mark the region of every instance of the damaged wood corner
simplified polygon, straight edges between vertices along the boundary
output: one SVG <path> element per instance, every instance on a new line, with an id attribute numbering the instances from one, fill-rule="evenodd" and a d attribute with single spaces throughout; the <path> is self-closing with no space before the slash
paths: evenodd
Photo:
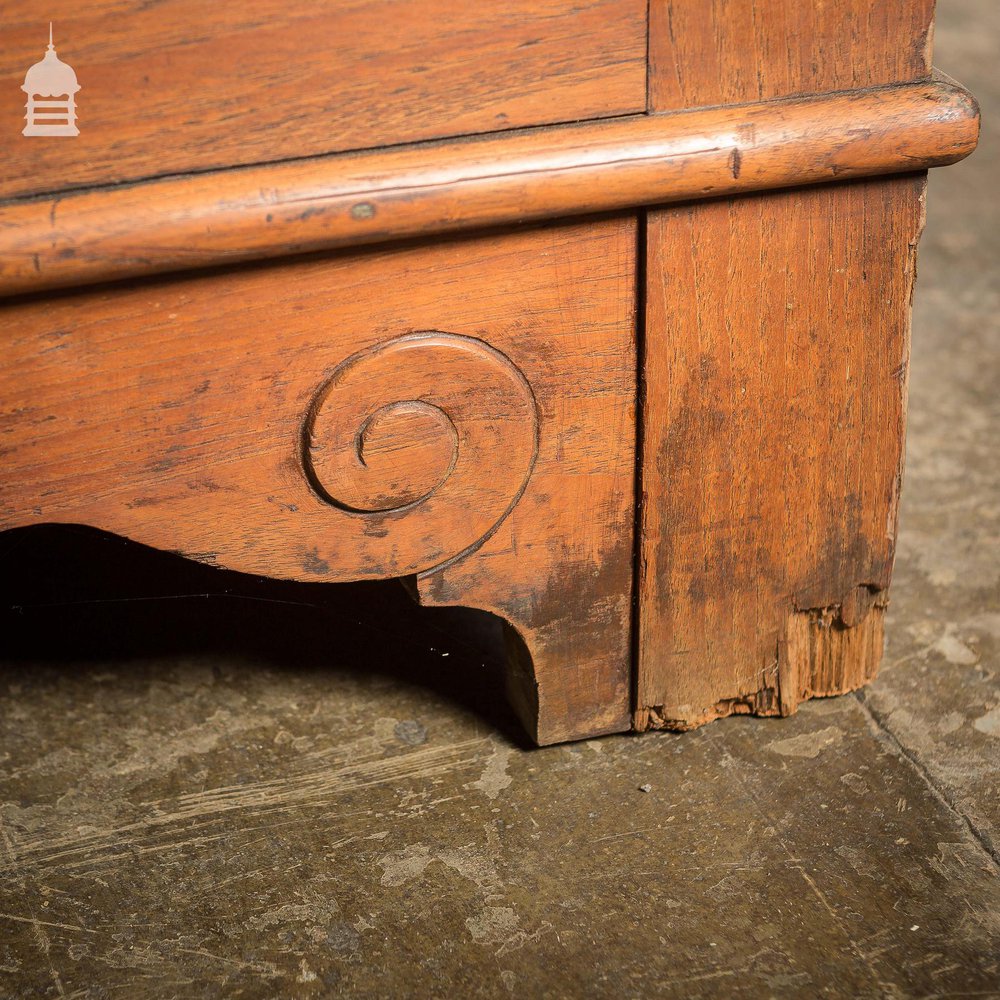
<path id="1" fill-rule="evenodd" d="M 873 584 L 860 584 L 847 593 L 841 602 L 816 608 L 791 608 L 785 617 L 782 631 L 776 642 L 774 660 L 756 675 L 763 682 L 757 689 L 721 699 L 708 706 L 636 706 L 633 725 L 636 731 L 659 730 L 686 732 L 718 719 L 738 715 L 752 715 L 762 717 L 784 717 L 794 714 L 801 702 L 813 698 L 841 695 L 870 683 L 876 677 L 884 646 L 884 621 L 888 600 L 887 591 Z"/>
<path id="2" fill-rule="evenodd" d="M 810 698 L 839 695 L 863 686 L 875 678 L 881 660 L 884 644 L 884 621 L 888 600 L 887 592 L 869 584 L 861 584 L 850 591 L 840 603 L 820 608 L 794 609 L 786 616 L 784 634 L 778 643 L 778 683 L 780 714 L 784 716 L 795 713 L 799 703 Z"/>
<path id="3" fill-rule="evenodd" d="M 769 717 L 788 714 L 779 709 L 779 690 L 776 682 L 762 687 L 755 691 L 720 700 L 709 706 L 695 709 L 690 706 L 645 706 L 636 710 L 634 717 L 634 727 L 636 731 L 665 730 L 676 732 L 688 732 L 719 719 L 739 715 L 752 715 L 760 717 Z M 773 663 L 762 675 L 775 678 Z M 682 715 L 678 712 L 678 708 L 689 711 Z"/>

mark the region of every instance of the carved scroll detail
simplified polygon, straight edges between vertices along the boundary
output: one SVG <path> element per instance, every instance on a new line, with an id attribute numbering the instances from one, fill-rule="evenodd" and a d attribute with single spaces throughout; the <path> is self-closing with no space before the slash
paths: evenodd
<path id="1" fill-rule="evenodd" d="M 527 484 L 538 452 L 538 413 L 536 400 L 524 375 L 505 355 L 479 339 L 450 333 L 420 332 L 375 345 L 346 359 L 316 394 L 303 429 L 302 446 L 304 470 L 313 490 L 330 505 L 365 522 L 366 534 L 392 554 L 392 564 L 411 566 L 414 571 L 436 568 L 462 557 L 480 546 L 512 510 Z"/>

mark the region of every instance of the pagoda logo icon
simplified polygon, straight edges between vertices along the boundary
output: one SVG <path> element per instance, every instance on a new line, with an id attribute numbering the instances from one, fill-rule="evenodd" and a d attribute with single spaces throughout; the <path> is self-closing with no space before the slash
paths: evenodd
<path id="1" fill-rule="evenodd" d="M 81 88 L 73 69 L 58 58 L 52 39 L 52 26 L 50 22 L 49 29 L 49 43 L 43 59 L 30 67 L 27 72 L 21 89 L 27 94 L 26 111 L 26 125 L 21 134 L 27 136 L 78 136 L 75 95 Z"/>

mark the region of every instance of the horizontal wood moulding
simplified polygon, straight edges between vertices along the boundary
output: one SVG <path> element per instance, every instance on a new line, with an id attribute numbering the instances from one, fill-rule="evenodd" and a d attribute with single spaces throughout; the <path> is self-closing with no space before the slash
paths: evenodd
<path id="1" fill-rule="evenodd" d="M 224 171 L 0 204 L 0 294 L 6 295 L 463 230 L 890 173 L 910 172 L 955 162 L 970 153 L 978 140 L 979 114 L 975 99 L 953 81 L 937 77 L 920 83 L 560 126 Z"/>

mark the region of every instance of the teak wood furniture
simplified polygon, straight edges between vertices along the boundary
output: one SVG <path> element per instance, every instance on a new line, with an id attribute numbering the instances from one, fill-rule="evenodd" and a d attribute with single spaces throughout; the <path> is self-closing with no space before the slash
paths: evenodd
<path id="1" fill-rule="evenodd" d="M 511 698 L 539 744 L 631 729 L 688 728 L 729 713 L 790 714 L 802 698 L 845 691 L 871 679 L 880 659 L 903 455 L 910 303 L 927 168 L 960 160 L 977 143 L 978 109 L 966 91 L 930 70 L 932 0 L 516 0 L 468 4 L 431 0 L 340 0 L 53 4 L 44 24 L 26 1 L 6 5 L 0 68 L 0 295 L 1 527 L 79 522 L 236 570 L 319 582 L 400 577 L 423 603 L 492 610 L 508 624 Z M 77 138 L 23 138 L 23 74 L 41 57 L 51 16 L 59 55 L 78 75 Z"/>

